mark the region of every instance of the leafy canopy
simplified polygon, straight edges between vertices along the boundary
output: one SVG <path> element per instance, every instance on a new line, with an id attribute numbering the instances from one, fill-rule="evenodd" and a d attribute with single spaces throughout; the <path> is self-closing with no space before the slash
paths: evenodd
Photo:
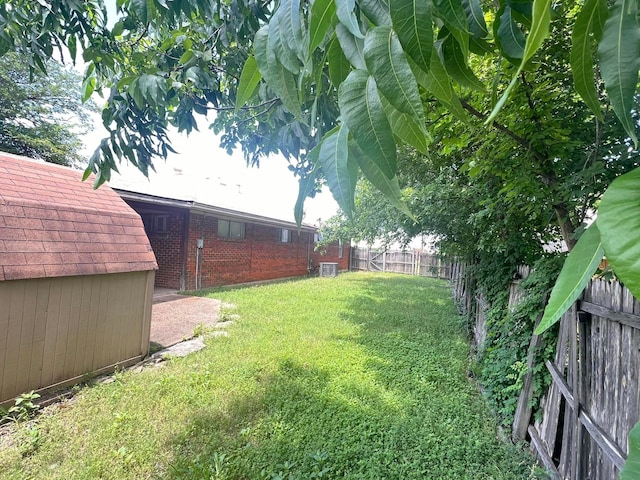
<path id="1" fill-rule="evenodd" d="M 48 76 L 37 70 L 30 70 L 21 57 L 14 53 L 0 57 L 0 150 L 11 153 L 42 159 L 49 162 L 80 167 L 86 160 L 80 152 L 82 148 L 81 136 L 88 131 L 92 123 L 89 114 L 95 108 L 92 103 L 83 104 L 79 96 L 81 77 L 69 68 L 65 68 L 53 60 L 46 62 Z"/>

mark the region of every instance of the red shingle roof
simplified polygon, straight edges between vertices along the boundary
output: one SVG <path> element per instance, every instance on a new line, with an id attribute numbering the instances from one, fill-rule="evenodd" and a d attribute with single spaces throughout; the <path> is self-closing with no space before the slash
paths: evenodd
<path id="1" fill-rule="evenodd" d="M 81 182 L 81 172 L 67 168 L 0 152 L 0 281 L 18 279 L 116 273 L 157 269 L 155 258 L 140 218 L 112 189 L 105 185 L 94 191 L 91 180 Z"/>

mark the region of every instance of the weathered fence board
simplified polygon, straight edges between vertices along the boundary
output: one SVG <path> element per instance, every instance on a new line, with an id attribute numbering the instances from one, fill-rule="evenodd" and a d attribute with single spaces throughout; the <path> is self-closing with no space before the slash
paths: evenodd
<path id="1" fill-rule="evenodd" d="M 525 431 L 542 464 L 546 466 L 556 478 L 570 480 L 609 480 L 617 478 L 625 460 L 628 450 L 628 434 L 640 416 L 640 304 L 629 291 L 616 282 L 598 279 L 591 282 L 580 298 L 562 318 L 554 361 L 546 365 L 554 381 L 542 401 L 542 419 L 529 424 L 531 415 L 524 406 L 528 393 L 524 388 L 512 433 L 515 440 L 525 438 Z M 474 336 L 479 345 L 486 339 L 486 327 L 481 313 L 488 307 L 466 276 L 464 266 L 453 264 L 451 270 L 452 291 L 459 309 L 475 321 Z M 516 280 L 509 291 L 510 306 L 515 305 L 522 297 Z M 528 272 L 523 270 L 519 277 L 524 278 Z"/>
<path id="2" fill-rule="evenodd" d="M 431 254 L 417 250 L 400 251 L 396 250 L 383 250 L 363 248 L 354 248 L 352 251 L 352 259 L 351 266 L 352 270 L 360 270 L 398 273 L 428 277 L 447 279 L 451 278 L 453 264 L 444 260 L 440 256 Z"/>

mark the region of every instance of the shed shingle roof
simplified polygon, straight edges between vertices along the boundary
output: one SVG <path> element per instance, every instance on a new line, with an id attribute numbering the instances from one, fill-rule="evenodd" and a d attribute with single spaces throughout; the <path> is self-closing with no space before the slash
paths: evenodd
<path id="1" fill-rule="evenodd" d="M 94 191 L 91 181 L 81 181 L 81 173 L 68 168 L 36 161 L 27 158 L 0 152 L 0 281 L 33 278 L 116 273 L 157 269 L 157 264 L 140 218 L 112 189 L 105 185 Z"/>

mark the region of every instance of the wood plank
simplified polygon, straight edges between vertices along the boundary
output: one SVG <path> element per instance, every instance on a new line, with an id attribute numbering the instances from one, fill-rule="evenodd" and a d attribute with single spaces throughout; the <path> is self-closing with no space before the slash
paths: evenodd
<path id="1" fill-rule="evenodd" d="M 567 402 L 567 403 L 571 409 L 575 409 L 575 401 L 571 389 L 562 375 L 555 364 L 547 360 L 545 364 L 547 367 L 553 378 L 554 383 L 555 383 Z"/>
<path id="2" fill-rule="evenodd" d="M 616 468 L 621 469 L 626 459 L 626 456 L 614 441 L 599 427 L 591 416 L 590 416 L 585 410 L 581 410 L 579 417 L 580 421 L 589 433 L 591 437 L 606 456 L 615 466 Z"/>
<path id="3" fill-rule="evenodd" d="M 31 366 L 28 374 L 29 380 L 29 390 L 41 388 L 45 386 L 41 382 L 43 366 L 48 361 L 44 355 L 47 317 L 47 308 L 49 303 L 50 287 L 50 279 L 39 279 L 37 280 L 32 280 L 36 286 L 36 294 L 34 298 L 35 308 L 35 320 L 32 344 L 32 357 Z"/>
<path id="4" fill-rule="evenodd" d="M 578 333 L 577 329 L 578 319 L 578 314 L 575 302 L 569 310 L 570 316 L 570 328 L 569 333 L 570 337 L 569 346 L 569 362 L 567 379 L 574 397 L 574 407 L 570 409 L 572 414 L 567 416 L 571 423 L 570 428 L 571 433 L 570 446 L 570 472 L 572 480 L 582 480 L 578 475 L 579 470 L 581 443 L 581 427 L 578 418 L 580 407 L 579 372 L 578 356 Z"/>
<path id="5" fill-rule="evenodd" d="M 611 308 L 599 305 L 586 301 L 579 301 L 579 309 L 597 316 L 605 318 L 624 325 L 627 325 L 634 328 L 640 329 L 640 315 L 624 312 L 616 311 Z"/>
<path id="6" fill-rule="evenodd" d="M 590 326 L 591 315 L 585 312 L 578 312 L 578 362 L 579 360 L 577 379 L 577 384 L 574 388 L 574 392 L 578 392 L 577 397 L 577 401 L 579 409 L 584 408 L 587 398 L 587 360 L 589 353 L 588 346 L 589 324 Z M 587 435 L 586 439 L 584 429 L 579 420 L 579 410 L 574 410 L 574 421 L 577 425 L 577 436 L 576 440 L 577 450 L 575 468 L 576 478 L 580 480 L 586 477 L 590 440 Z"/>
<path id="7" fill-rule="evenodd" d="M 532 410 L 530 404 L 533 392 L 533 370 L 535 363 L 536 352 L 539 350 L 543 343 L 541 336 L 533 334 L 530 341 L 527 356 L 527 370 L 523 378 L 523 383 L 516 410 L 512 427 L 512 440 L 515 444 L 520 441 L 525 440 L 531 418 Z M 534 330 L 538 325 L 543 315 L 539 315 L 538 319 L 536 320 Z"/>
<path id="8" fill-rule="evenodd" d="M 552 480 L 561 480 L 560 475 L 552 459 L 547 452 L 544 444 L 537 431 L 534 426 L 530 426 L 528 430 L 531 439 L 531 443 L 533 447 L 534 447 L 538 457 L 542 462 L 544 466 L 547 470 L 551 476 Z"/>
<path id="9" fill-rule="evenodd" d="M 92 298 L 92 292 L 93 280 L 95 276 L 83 279 L 81 292 L 80 305 L 80 313 L 79 318 L 77 344 L 75 353 L 76 375 L 80 375 L 91 370 L 91 354 L 87 355 L 88 338 L 90 335 L 90 324 L 89 313 L 91 308 Z"/>
<path id="10" fill-rule="evenodd" d="M 76 353 L 78 346 L 79 328 L 81 320 L 82 310 L 81 312 L 83 277 L 68 277 L 66 286 L 71 292 L 69 300 L 69 320 L 66 339 L 64 362 L 64 368 L 61 380 L 74 377 L 82 373 L 78 371 L 75 361 L 76 357 Z"/>
<path id="11" fill-rule="evenodd" d="M 34 299 L 37 298 L 37 281 L 24 281 L 24 295 L 22 309 L 21 329 L 19 337 L 14 337 L 14 341 L 19 342 L 19 349 L 17 369 L 17 376 L 16 389 L 17 393 L 23 393 L 30 390 L 29 385 L 31 365 L 33 358 L 33 344 L 36 319 L 36 309 L 37 305 Z"/>
<path id="12" fill-rule="evenodd" d="M 54 376 L 51 381 L 53 384 L 65 380 L 64 374 L 67 343 L 70 321 L 72 297 L 72 289 L 67 287 L 66 282 L 61 289 L 60 305 L 58 326 L 56 336 L 56 348 L 54 358 L 55 367 L 54 372 Z"/>
<path id="13" fill-rule="evenodd" d="M 100 281 L 98 308 L 98 316 L 96 322 L 96 334 L 95 351 L 93 359 L 93 365 L 92 369 L 96 370 L 108 364 L 106 357 L 108 355 L 106 338 L 108 334 L 108 330 L 109 308 L 112 308 L 109 304 L 109 283 L 107 277 L 101 276 Z"/>
<path id="14" fill-rule="evenodd" d="M 104 276 L 102 275 L 95 275 L 90 278 L 91 286 L 90 304 L 87 309 L 85 319 L 88 329 L 85 347 L 84 357 L 87 367 L 87 371 L 94 370 L 98 327 L 98 315 L 100 292 Z"/>
<path id="15" fill-rule="evenodd" d="M 50 279 L 49 294 L 49 301 L 47 307 L 47 314 L 45 332 L 45 338 L 44 351 L 43 355 L 46 360 L 43 364 L 41 375 L 41 385 L 50 385 L 54 383 L 56 362 L 56 349 L 58 326 L 60 318 L 60 313 L 62 294 L 62 287 L 64 279 L 57 278 L 55 279 Z"/>
<path id="16" fill-rule="evenodd" d="M 8 341 L 10 316 L 11 288 L 9 282 L 0 282 L 0 402 L 8 399 L 3 396 L 3 388 L 5 375 L 3 366 L 6 364 L 7 349 Z"/>
<path id="17" fill-rule="evenodd" d="M 17 388 L 19 372 L 19 363 L 20 343 L 14 339 L 20 339 L 21 335 L 21 327 L 23 311 L 23 307 L 25 299 L 25 280 L 12 281 L 9 287 L 11 298 L 9 304 L 9 316 L 8 341 L 6 347 L 5 356 L 3 365 L 4 369 L 4 378 L 2 388 L 3 388 L 1 398 L 12 398 L 20 393 Z"/>

